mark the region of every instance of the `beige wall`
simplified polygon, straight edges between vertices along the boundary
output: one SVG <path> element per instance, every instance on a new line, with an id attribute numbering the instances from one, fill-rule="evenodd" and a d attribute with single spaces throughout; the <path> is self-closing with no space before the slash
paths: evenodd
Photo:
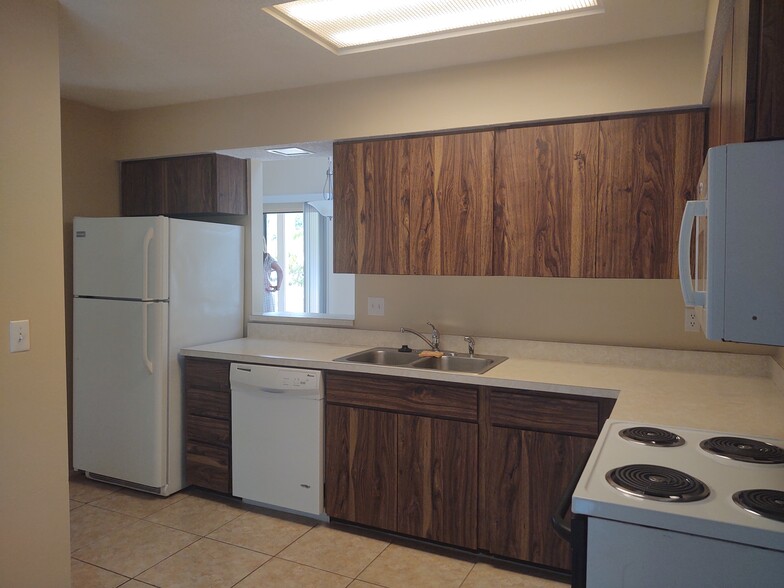
<path id="1" fill-rule="evenodd" d="M 701 103 L 707 55 L 704 35 L 699 33 L 476 65 L 182 105 L 118 113 L 119 158 L 128 158 L 394 134 L 609 113 L 690 106 Z M 683 332 L 683 307 L 675 281 L 514 279 L 357 276 L 356 325 L 362 328 L 396 329 L 403 323 L 414 327 L 436 319 L 447 333 L 519 337 L 542 340 L 770 353 L 770 348 L 707 342 L 701 335 Z M 383 296 L 386 300 L 386 317 L 367 317 L 367 296 Z"/>
<path id="2" fill-rule="evenodd" d="M 62 588 L 70 585 L 69 513 L 67 459 L 64 309 L 58 34 L 58 3 L 54 0 L 3 0 L 0 4 L 0 81 L 0 252 L 0 325 L 3 333 L 0 356 L 0 587 Z M 8 323 L 16 319 L 29 319 L 31 351 L 9 354 Z"/>
<path id="3" fill-rule="evenodd" d="M 66 360 L 68 396 L 69 449 L 71 445 L 72 383 L 72 271 L 73 249 L 72 229 L 74 216 L 116 216 L 120 214 L 119 179 L 119 166 L 115 157 L 115 125 L 112 113 L 68 100 L 61 100 L 61 107 L 63 239 L 66 333 Z"/>
<path id="4" fill-rule="evenodd" d="M 412 132 L 645 109 L 661 109 L 701 103 L 704 48 L 702 33 L 671 37 L 413 74 L 355 81 L 233 98 L 118 113 L 120 159 L 194 152 Z"/>
<path id="5" fill-rule="evenodd" d="M 783 368 L 784 368 L 784 347 L 780 347 L 779 349 L 778 347 L 775 357 L 775 359 L 779 365 Z"/>
<path id="6" fill-rule="evenodd" d="M 684 332 L 684 309 L 678 280 L 636 280 L 486 277 L 356 276 L 356 327 L 364 329 L 397 330 L 403 326 L 427 331 L 426 321 L 432 321 L 444 332 L 449 334 L 551 341 L 677 349 L 693 349 L 766 354 L 772 353 L 770 347 L 707 341 L 701 333 Z M 367 297 L 385 297 L 385 317 L 367 316 Z M 481 354 L 481 343 L 477 339 L 477 352 Z"/>

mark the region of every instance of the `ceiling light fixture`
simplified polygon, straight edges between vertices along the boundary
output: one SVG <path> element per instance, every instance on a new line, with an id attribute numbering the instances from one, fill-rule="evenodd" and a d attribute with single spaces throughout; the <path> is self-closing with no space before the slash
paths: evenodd
<path id="1" fill-rule="evenodd" d="M 337 54 L 351 53 L 462 35 L 514 27 L 540 22 L 604 12 L 599 0 L 346 0 L 297 0 L 263 8 L 268 13 Z"/>
<path id="2" fill-rule="evenodd" d="M 267 152 L 272 153 L 278 155 L 287 156 L 291 156 L 306 155 L 313 154 L 313 152 L 297 147 L 289 147 L 285 148 L 278 148 L 266 149 Z"/>

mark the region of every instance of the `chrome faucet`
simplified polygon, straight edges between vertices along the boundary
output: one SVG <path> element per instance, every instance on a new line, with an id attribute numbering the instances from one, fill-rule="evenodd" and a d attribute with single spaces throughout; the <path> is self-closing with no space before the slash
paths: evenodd
<path id="1" fill-rule="evenodd" d="M 437 328 L 430 322 L 426 323 L 432 328 L 431 339 L 432 340 L 428 340 L 425 336 L 418 332 L 414 330 L 403 327 L 401 327 L 400 332 L 403 333 L 410 333 L 415 335 L 422 339 L 433 351 L 440 351 L 439 347 L 440 343 L 440 334 Z"/>
<path id="2" fill-rule="evenodd" d="M 475 343 L 474 339 L 470 336 L 465 336 L 464 338 L 463 336 L 464 341 L 468 344 L 468 352 L 470 357 L 474 356 L 475 347 Z"/>

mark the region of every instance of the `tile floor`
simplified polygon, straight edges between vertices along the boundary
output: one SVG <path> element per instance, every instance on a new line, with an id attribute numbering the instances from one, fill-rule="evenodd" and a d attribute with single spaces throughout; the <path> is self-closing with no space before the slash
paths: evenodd
<path id="1" fill-rule="evenodd" d="M 186 490 L 166 499 L 99 483 L 75 475 L 70 480 L 72 557 L 72 588 L 150 588 L 258 588 L 263 587 L 376 588 L 479 587 L 564 588 L 565 584 L 524 574 L 509 566 L 498 567 L 476 557 L 336 525 L 330 525 L 266 511 L 195 490 Z"/>

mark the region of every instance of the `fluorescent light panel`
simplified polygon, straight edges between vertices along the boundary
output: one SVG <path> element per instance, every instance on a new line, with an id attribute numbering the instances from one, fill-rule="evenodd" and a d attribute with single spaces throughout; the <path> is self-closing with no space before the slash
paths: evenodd
<path id="1" fill-rule="evenodd" d="M 303 149 L 296 147 L 290 147 L 288 148 L 282 148 L 266 149 L 270 153 L 286 156 L 294 156 L 301 155 L 312 154 L 313 152 Z"/>
<path id="2" fill-rule="evenodd" d="M 602 12 L 601 0 L 298 0 L 263 9 L 267 12 L 337 54 L 349 53 L 518 26 L 539 22 Z"/>

